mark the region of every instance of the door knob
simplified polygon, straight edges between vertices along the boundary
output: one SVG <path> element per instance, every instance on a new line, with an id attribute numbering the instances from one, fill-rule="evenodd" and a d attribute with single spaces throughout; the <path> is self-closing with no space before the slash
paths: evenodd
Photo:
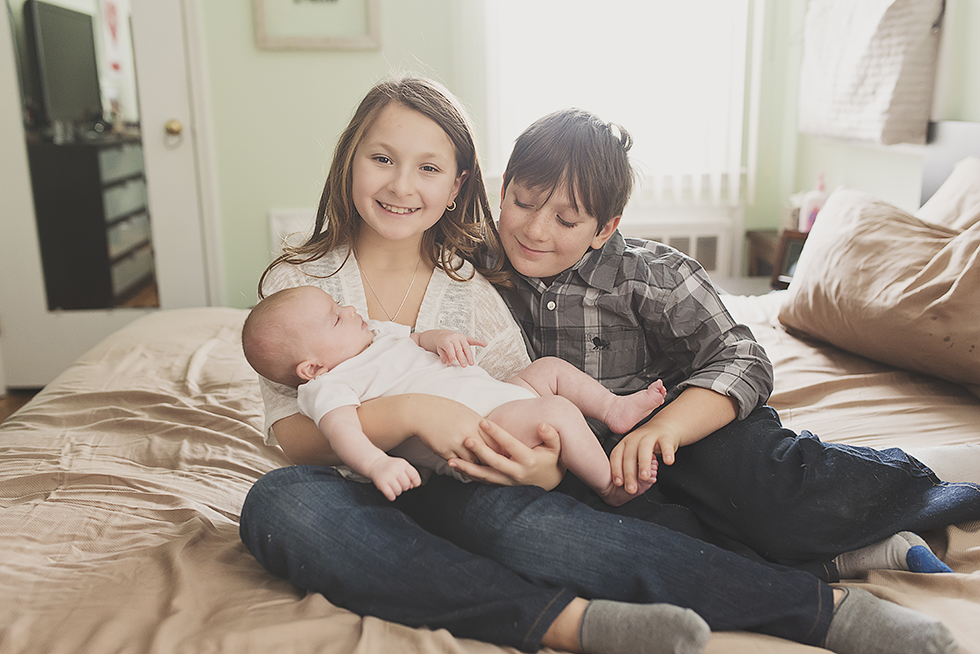
<path id="1" fill-rule="evenodd" d="M 178 136 L 182 133 L 183 127 L 180 121 L 175 119 L 171 119 L 165 123 L 165 130 L 168 135 L 174 136 Z"/>

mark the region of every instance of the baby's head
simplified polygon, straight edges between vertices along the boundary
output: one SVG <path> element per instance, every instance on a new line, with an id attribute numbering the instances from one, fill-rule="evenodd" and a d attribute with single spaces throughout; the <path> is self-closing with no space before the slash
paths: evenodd
<path id="1" fill-rule="evenodd" d="M 243 326 L 242 339 L 246 359 L 255 371 L 269 380 L 295 387 L 327 371 L 364 350 L 373 341 L 373 335 L 362 318 L 350 307 L 340 307 L 326 291 L 312 286 L 300 286 L 279 291 L 263 299 L 252 309 Z"/>

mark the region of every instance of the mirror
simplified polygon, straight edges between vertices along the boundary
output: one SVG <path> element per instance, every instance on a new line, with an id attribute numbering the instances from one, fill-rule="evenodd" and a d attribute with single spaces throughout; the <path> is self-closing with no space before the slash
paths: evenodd
<path id="1" fill-rule="evenodd" d="M 26 140 L 48 308 L 53 311 L 159 306 L 152 246 L 131 36 L 129 0 L 6 0 L 18 69 Z"/>

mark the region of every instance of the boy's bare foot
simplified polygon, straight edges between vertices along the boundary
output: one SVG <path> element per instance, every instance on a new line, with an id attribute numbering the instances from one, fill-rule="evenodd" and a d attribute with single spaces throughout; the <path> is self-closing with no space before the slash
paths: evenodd
<path id="1" fill-rule="evenodd" d="M 627 433 L 640 421 L 647 416 L 654 410 L 663 404 L 666 394 L 662 381 L 658 380 L 645 389 L 625 396 L 615 396 L 612 401 L 603 421 L 614 433 L 621 434 Z"/>

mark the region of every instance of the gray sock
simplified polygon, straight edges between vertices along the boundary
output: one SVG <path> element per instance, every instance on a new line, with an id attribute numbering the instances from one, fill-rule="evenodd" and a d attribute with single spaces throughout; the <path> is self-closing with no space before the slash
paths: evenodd
<path id="1" fill-rule="evenodd" d="M 705 621 L 693 611 L 668 604 L 635 604 L 603 600 L 592 600 L 588 604 L 582 617 L 579 632 L 579 641 L 584 654 L 702 654 L 710 637 L 710 629 Z"/>
<path id="2" fill-rule="evenodd" d="M 878 598 L 864 590 L 851 588 L 845 590 L 846 595 L 837 605 L 823 646 L 839 654 L 958 654 L 958 646 L 950 631 L 939 621 L 921 613 Z"/>
<path id="3" fill-rule="evenodd" d="M 947 573 L 953 571 L 936 556 L 921 537 L 914 533 L 905 531 L 879 542 L 854 551 L 844 553 L 836 557 L 835 560 L 841 579 L 858 578 L 871 570 L 880 569 L 902 570 L 923 573 Z"/>

